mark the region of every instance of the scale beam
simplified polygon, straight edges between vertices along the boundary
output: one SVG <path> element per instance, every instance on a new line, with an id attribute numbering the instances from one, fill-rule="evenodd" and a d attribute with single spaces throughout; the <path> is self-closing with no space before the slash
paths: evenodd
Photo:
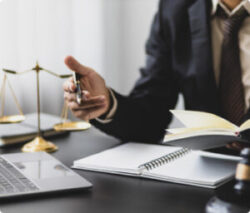
<path id="1" fill-rule="evenodd" d="M 27 70 L 22 72 L 18 72 L 13 70 L 5 69 L 3 69 L 4 72 L 10 74 L 16 75 L 20 75 L 33 71 L 31 70 Z"/>
<path id="2" fill-rule="evenodd" d="M 56 76 L 54 77 L 63 78 L 61 79 L 72 77 L 72 74 L 68 74 L 60 75 L 51 71 L 45 69 L 41 69 L 44 71 L 50 74 Z"/>

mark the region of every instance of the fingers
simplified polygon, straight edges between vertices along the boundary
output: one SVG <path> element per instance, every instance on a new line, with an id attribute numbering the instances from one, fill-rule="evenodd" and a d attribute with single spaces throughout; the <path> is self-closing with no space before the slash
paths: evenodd
<path id="1" fill-rule="evenodd" d="M 68 105 L 75 117 L 87 121 L 94 118 L 98 117 L 100 114 L 100 112 L 104 112 L 105 108 L 107 108 L 107 101 L 104 96 L 100 96 L 98 97 L 92 98 L 86 101 L 85 101 L 80 105 L 75 102 L 68 102 Z"/>
<path id="2" fill-rule="evenodd" d="M 232 147 L 237 150 L 239 150 L 239 151 L 243 149 L 245 147 L 243 145 L 237 142 L 233 142 L 235 143 L 232 143 Z"/>
<path id="3" fill-rule="evenodd" d="M 73 78 L 70 78 L 70 79 L 65 82 L 64 81 L 63 87 L 64 91 L 70 93 L 71 93 L 75 92 L 76 88 L 76 84 L 75 86 Z"/>
<path id="4" fill-rule="evenodd" d="M 68 68 L 77 73 L 78 73 L 83 76 L 88 74 L 90 70 L 91 69 L 79 63 L 75 58 L 71 56 L 67 56 L 64 61 L 65 63 L 68 67 Z"/>
<path id="5" fill-rule="evenodd" d="M 64 97 L 65 101 L 72 102 L 77 102 L 76 93 L 72 93 L 72 92 L 65 91 L 64 93 Z M 82 101 L 88 101 L 86 100 L 90 99 L 90 95 L 88 91 L 82 91 Z"/>
<path id="6" fill-rule="evenodd" d="M 96 115 L 96 111 L 97 112 L 103 109 L 105 107 L 101 106 L 97 106 L 89 109 L 83 110 L 85 111 L 80 110 L 76 111 L 73 111 L 74 116 L 76 116 L 76 117 L 84 120 L 87 121 L 96 117 L 95 113 Z"/>
<path id="7" fill-rule="evenodd" d="M 83 112 L 87 112 L 87 111 L 97 107 L 101 107 L 101 108 L 106 106 L 105 103 L 100 103 L 90 104 L 82 106 L 80 106 L 76 103 L 75 102 L 71 102 L 68 104 L 72 112 L 76 112 L 80 111 Z"/>
<path id="8" fill-rule="evenodd" d="M 226 148 L 231 149 L 233 149 L 232 144 L 228 144 L 227 143 Z"/>
<path id="9" fill-rule="evenodd" d="M 91 97 L 89 92 L 85 90 L 83 90 L 82 93 L 82 100 L 85 101 L 89 100 Z"/>
<path id="10" fill-rule="evenodd" d="M 238 151 L 242 150 L 244 147 L 243 145 L 238 142 L 233 142 L 231 143 L 226 145 L 226 146 L 228 149 L 232 149 Z"/>
<path id="11" fill-rule="evenodd" d="M 104 96 L 99 96 L 91 98 L 86 99 L 88 100 L 81 101 L 83 102 L 79 105 L 76 101 L 76 99 L 75 94 L 66 94 L 65 97 L 66 95 L 65 99 L 69 102 L 68 103 L 69 108 L 73 111 L 84 110 L 96 107 L 102 106 L 106 106 L 107 102 Z"/>

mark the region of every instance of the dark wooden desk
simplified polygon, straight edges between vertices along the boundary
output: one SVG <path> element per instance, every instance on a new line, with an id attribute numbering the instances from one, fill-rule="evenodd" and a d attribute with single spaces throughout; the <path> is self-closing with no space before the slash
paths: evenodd
<path id="1" fill-rule="evenodd" d="M 58 195 L 49 195 L 32 198 L 23 198 L 19 200 L 14 200 L 0 204 L 0 209 L 2 213 L 82 213 L 130 213 L 134 212 L 139 213 L 164 213 L 199 213 L 204 212 L 204 207 L 209 198 L 214 194 L 213 190 L 162 182 L 121 176 L 82 171 L 77 170 L 78 173 L 93 183 L 94 187 L 90 190 L 82 192 L 70 192 Z M 53 154 L 57 158 L 67 166 L 71 166 L 73 161 L 111 147 L 119 143 L 116 139 L 112 138 L 101 133 L 93 127 L 89 131 L 73 133 L 69 135 L 51 140 L 59 146 L 59 151 Z M 7 148 L 0 149 L 0 153 L 7 153 L 20 152 L 20 145 Z"/>

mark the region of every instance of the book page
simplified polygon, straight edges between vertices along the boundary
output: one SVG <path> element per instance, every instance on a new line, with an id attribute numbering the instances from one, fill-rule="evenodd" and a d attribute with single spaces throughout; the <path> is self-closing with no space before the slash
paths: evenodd
<path id="1" fill-rule="evenodd" d="M 244 122 L 240 127 L 240 131 L 243 131 L 247 129 L 250 129 L 250 120 L 248 120 Z"/>
<path id="2" fill-rule="evenodd" d="M 173 134 L 177 135 L 175 134 L 181 134 L 194 132 L 198 131 L 207 130 L 207 127 L 199 127 L 201 128 L 197 127 L 193 127 L 195 128 L 178 128 L 166 129 L 167 133 Z"/>
<path id="3" fill-rule="evenodd" d="M 199 131 L 185 132 L 173 134 L 166 134 L 164 137 L 163 142 L 169 142 L 177 140 L 185 139 L 190 138 L 202 136 L 235 136 L 236 138 L 236 134 L 235 133 L 221 130 L 221 131 L 216 130 L 212 131 L 213 130 L 209 131 L 205 130 L 207 131 Z"/>
<path id="4" fill-rule="evenodd" d="M 196 134 L 205 133 L 203 134 L 208 133 L 208 134 L 213 132 L 215 133 L 217 132 L 223 134 L 224 132 L 227 136 L 229 132 L 231 136 L 232 135 L 235 135 L 235 132 L 232 132 L 231 130 L 219 128 L 209 127 L 204 127 L 198 128 L 198 127 L 196 128 L 180 128 L 168 129 L 166 130 L 167 132 L 166 136 L 175 136 L 187 134 L 192 134 L 196 135 L 194 134 L 198 133 Z"/>
<path id="5" fill-rule="evenodd" d="M 154 159 L 161 157 L 167 154 L 175 151 L 181 148 L 176 147 L 170 147 L 158 145 L 145 144 L 133 143 L 128 143 L 101 152 L 79 160 L 74 161 L 73 167 L 85 169 L 104 171 L 108 171 L 113 173 L 122 172 L 130 172 L 134 171 L 139 172 L 139 166 Z"/>
<path id="6" fill-rule="evenodd" d="M 205 128 L 205 127 L 209 128 L 213 127 L 214 128 L 227 129 L 233 131 L 237 131 L 239 128 L 235 125 L 228 121 L 218 116 L 211 113 L 201 112 L 197 111 L 177 110 L 170 110 L 171 113 L 181 122 L 187 127 L 190 128 Z"/>

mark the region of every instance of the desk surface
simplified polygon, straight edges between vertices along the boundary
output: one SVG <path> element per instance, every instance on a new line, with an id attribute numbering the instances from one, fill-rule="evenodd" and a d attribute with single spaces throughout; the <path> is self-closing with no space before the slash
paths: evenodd
<path id="1" fill-rule="evenodd" d="M 16 199 L 5 203 L 0 203 L 0 209 L 2 213 L 41 213 L 58 213 L 95 213 L 99 212 L 106 213 L 130 213 L 134 212 L 139 213 L 141 212 L 146 213 L 152 212 L 159 213 L 163 212 L 176 213 L 189 213 L 203 212 L 206 203 L 210 197 L 214 194 L 214 190 L 181 185 L 170 183 L 144 179 L 91 172 L 76 170 L 79 174 L 89 180 L 95 186 L 90 190 L 86 190 L 82 192 L 68 192 L 57 195 L 48 195 L 31 198 Z M 73 161 L 111 147 L 119 143 L 116 139 L 110 137 L 100 132 L 94 128 L 84 132 L 77 132 L 58 138 L 51 140 L 60 147 L 58 151 L 52 155 L 68 166 L 71 166 Z M 20 152 L 21 145 L 0 149 L 0 153 L 7 153 Z"/>

